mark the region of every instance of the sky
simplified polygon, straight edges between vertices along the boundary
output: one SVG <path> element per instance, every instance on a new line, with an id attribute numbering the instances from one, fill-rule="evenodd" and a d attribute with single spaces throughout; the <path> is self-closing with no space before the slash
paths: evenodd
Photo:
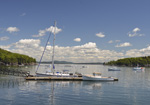
<path id="1" fill-rule="evenodd" d="M 56 27 L 57 27 L 56 31 L 55 50 L 55 60 L 81 63 L 86 62 L 106 62 L 123 58 L 133 57 L 150 56 L 150 5 L 150 0 L 0 0 L 0 48 L 16 53 L 24 54 L 34 58 L 39 61 L 44 50 L 45 45 L 49 35 L 54 29 L 54 21 L 57 21 Z M 48 44 L 42 61 L 51 61 L 53 40 L 53 35 L 52 35 Z"/>

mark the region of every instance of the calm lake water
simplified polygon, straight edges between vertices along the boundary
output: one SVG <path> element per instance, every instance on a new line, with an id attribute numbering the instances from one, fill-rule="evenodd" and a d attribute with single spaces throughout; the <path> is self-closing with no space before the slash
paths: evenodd
<path id="1" fill-rule="evenodd" d="M 130 67 L 120 67 L 121 71 L 108 71 L 109 66 L 97 65 L 84 65 L 56 64 L 56 70 L 57 68 L 59 72 L 60 71 L 64 69 L 69 70 L 72 72 L 80 72 L 84 74 L 92 74 L 92 72 L 101 72 L 103 76 L 113 76 L 119 79 L 119 81 L 111 82 L 104 82 L 82 81 L 26 81 L 23 77 L 11 76 L 4 76 L 0 75 L 0 105 L 149 105 L 150 101 L 150 68 L 146 68 L 145 71 L 141 71 L 139 72 L 135 71 Z M 21 69 L 28 71 L 30 70 L 33 75 L 37 67 L 33 66 L 29 66 L 31 67 L 22 67 Z M 38 72 L 42 72 L 44 70 L 48 70 L 49 65 L 41 65 L 39 70 L 38 71 Z"/>

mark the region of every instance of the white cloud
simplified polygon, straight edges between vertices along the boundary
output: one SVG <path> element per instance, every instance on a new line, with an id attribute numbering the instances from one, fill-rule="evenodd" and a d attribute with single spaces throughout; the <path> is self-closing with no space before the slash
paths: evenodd
<path id="1" fill-rule="evenodd" d="M 57 34 L 63 30 L 61 28 L 60 30 L 57 26 L 56 28 L 53 26 L 50 27 L 46 29 L 47 32 L 51 32 L 54 33 L 55 32 Z"/>
<path id="2" fill-rule="evenodd" d="M 79 42 L 82 40 L 79 38 L 75 38 L 74 41 Z"/>
<path id="3" fill-rule="evenodd" d="M 27 13 L 23 13 L 19 16 L 25 16 L 26 14 Z"/>
<path id="4" fill-rule="evenodd" d="M 43 30 L 39 30 L 39 34 L 37 35 L 32 35 L 32 37 L 41 37 L 45 35 L 47 33 L 45 32 L 50 32 L 54 33 L 54 31 L 56 35 L 57 34 L 63 30 L 56 27 L 56 29 L 54 26 L 50 26 L 50 27 Z"/>
<path id="5" fill-rule="evenodd" d="M 133 32 L 128 32 L 128 36 L 131 37 L 140 36 L 144 36 L 144 34 L 141 34 L 137 32 L 141 30 L 139 28 L 135 28 L 131 31 Z"/>
<path id="6" fill-rule="evenodd" d="M 21 31 L 16 27 L 9 27 L 5 30 L 8 31 L 9 33 Z"/>
<path id="7" fill-rule="evenodd" d="M 0 37 L 0 41 L 4 41 L 9 39 L 9 37 L 5 36 L 4 37 Z"/>
<path id="8" fill-rule="evenodd" d="M 111 40 L 107 43 L 113 43 L 113 40 Z"/>
<path id="9" fill-rule="evenodd" d="M 27 48 L 25 47 L 31 48 L 35 48 L 39 47 L 40 44 L 40 40 L 38 39 L 22 39 L 20 40 L 14 44 L 15 46 L 13 47 L 18 48 Z"/>
<path id="10" fill-rule="evenodd" d="M 90 42 L 83 45 L 77 46 L 72 47 L 74 51 L 75 50 L 86 49 L 91 49 L 96 47 L 96 43 Z"/>
<path id="11" fill-rule="evenodd" d="M 150 46 L 149 46 L 146 48 L 141 49 L 138 51 L 143 52 L 148 51 L 149 53 L 150 49 Z"/>
<path id="12" fill-rule="evenodd" d="M 117 52 L 113 50 L 103 50 L 98 48 L 95 42 L 89 42 L 79 46 L 74 46 L 68 47 L 70 46 L 65 47 L 56 45 L 55 48 L 55 60 L 65 61 L 78 62 L 106 62 L 112 60 L 116 60 L 121 58 L 130 57 L 147 56 L 149 55 L 150 50 L 150 46 L 140 49 L 132 49 L 125 52 Z M 10 45 L 0 46 L 0 48 L 2 48 L 8 50 L 12 52 L 28 55 L 37 59 L 37 61 L 39 61 L 41 56 L 44 49 L 44 48 L 45 47 L 40 45 L 41 41 L 38 39 L 22 39 L 17 42 Z M 43 58 L 43 61 L 51 61 L 52 52 L 52 48 L 54 48 L 50 45 L 48 45 Z M 120 47 L 126 46 L 130 46 L 131 45 L 129 42 L 125 42 L 127 43 L 120 44 Z"/>
<path id="13" fill-rule="evenodd" d="M 55 50 L 55 60 L 67 61 L 76 62 L 102 62 L 119 58 L 123 56 L 123 53 L 107 50 L 102 50 L 97 48 L 96 43 L 90 42 L 79 46 L 75 46 L 69 47 L 70 46 L 65 47 L 59 46 L 56 45 Z M 42 46 L 40 46 L 40 40 L 30 39 L 22 39 L 17 42 L 10 45 L 12 46 L 1 46 L 5 49 L 13 51 L 12 52 L 24 54 L 28 55 L 37 59 L 38 62 L 44 49 L 44 47 Z M 43 58 L 43 61 L 49 61 L 51 60 L 52 52 L 52 46 L 48 45 Z"/>
<path id="14" fill-rule="evenodd" d="M 0 45 L 0 48 L 3 49 L 8 50 L 8 52 L 10 47 L 11 49 L 11 45 L 4 45 L 6 46 Z"/>
<path id="15" fill-rule="evenodd" d="M 133 28 L 133 32 L 137 32 L 141 30 L 139 28 L 135 28 L 134 30 Z"/>
<path id="16" fill-rule="evenodd" d="M 137 49 L 133 49 L 126 51 L 126 52 L 125 56 L 130 57 L 138 57 L 145 56 L 149 56 L 150 48 L 150 46 L 146 47 L 148 48 Z"/>
<path id="17" fill-rule="evenodd" d="M 95 35 L 102 38 L 106 36 L 101 32 L 100 32 Z"/>
<path id="18" fill-rule="evenodd" d="M 126 47 L 133 46 L 128 42 L 124 42 L 126 43 L 121 43 L 121 44 L 114 46 L 117 47 Z"/>
<path id="19" fill-rule="evenodd" d="M 46 31 L 44 30 L 39 30 L 39 34 L 37 35 L 32 35 L 32 37 L 41 37 L 45 35 Z"/>
<path id="20" fill-rule="evenodd" d="M 39 44 L 40 44 L 40 40 L 38 39 L 23 39 L 19 40 L 19 43 L 22 44 L 36 44 L 34 43 Z"/>

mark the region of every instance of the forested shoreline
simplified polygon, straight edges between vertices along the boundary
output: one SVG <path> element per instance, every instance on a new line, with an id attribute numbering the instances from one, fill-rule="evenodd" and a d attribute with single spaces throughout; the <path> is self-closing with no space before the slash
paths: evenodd
<path id="1" fill-rule="evenodd" d="M 108 65 L 122 66 L 137 66 L 137 65 L 146 67 L 150 67 L 150 56 L 147 56 L 143 57 L 139 57 L 129 58 L 119 59 L 116 61 L 111 61 L 103 64 Z"/>
<path id="2" fill-rule="evenodd" d="M 17 65 L 15 66 L 20 65 L 32 65 L 36 63 L 36 59 L 33 58 L 26 55 L 15 53 L 14 53 L 4 50 L 0 48 L 0 65 Z"/>

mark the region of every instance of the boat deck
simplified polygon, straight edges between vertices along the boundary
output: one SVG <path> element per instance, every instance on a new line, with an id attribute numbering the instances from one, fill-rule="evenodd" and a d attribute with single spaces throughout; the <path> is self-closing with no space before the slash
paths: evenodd
<path id="1" fill-rule="evenodd" d="M 83 80 L 82 77 L 39 77 L 33 76 L 35 77 L 27 77 L 24 79 L 29 80 L 75 80 L 79 81 Z"/>

